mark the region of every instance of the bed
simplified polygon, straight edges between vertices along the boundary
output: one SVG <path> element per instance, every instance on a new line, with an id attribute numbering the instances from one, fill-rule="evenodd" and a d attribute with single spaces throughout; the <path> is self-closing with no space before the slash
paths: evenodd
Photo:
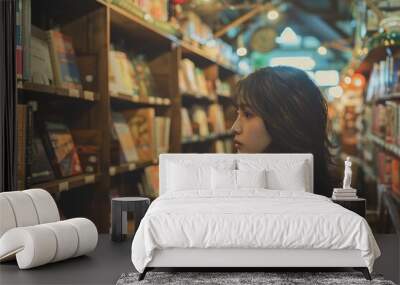
<path id="1" fill-rule="evenodd" d="M 329 198 L 313 194 L 313 158 L 311 154 L 162 154 L 159 159 L 160 171 L 159 175 L 160 195 L 151 205 L 141 222 L 132 243 L 132 261 L 136 269 L 141 273 L 138 279 L 143 279 L 147 271 L 160 267 L 235 267 L 239 268 L 252 267 L 352 267 L 362 271 L 366 278 L 370 280 L 374 261 L 381 254 L 370 228 L 364 218 L 332 202 Z"/>

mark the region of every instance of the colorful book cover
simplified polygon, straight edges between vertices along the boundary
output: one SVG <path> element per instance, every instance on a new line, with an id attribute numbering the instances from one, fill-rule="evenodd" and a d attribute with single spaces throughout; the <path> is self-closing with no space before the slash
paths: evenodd
<path id="1" fill-rule="evenodd" d="M 48 121 L 44 123 L 45 127 L 45 143 L 49 144 L 51 151 L 50 155 L 52 159 L 53 166 L 61 177 L 66 177 L 76 175 L 81 173 L 82 171 L 79 158 L 76 147 L 73 140 L 71 133 L 69 129 L 65 124 L 61 123 L 51 122 Z"/>
<path id="2" fill-rule="evenodd" d="M 116 134 L 121 147 L 122 154 L 125 162 L 131 162 L 138 161 L 139 159 L 138 153 L 132 136 L 127 122 L 123 114 L 116 112 L 112 112 L 112 120 L 114 128 Z"/>
<path id="3" fill-rule="evenodd" d="M 123 111 L 126 120 L 133 138 L 138 154 L 140 161 L 149 161 L 153 159 L 154 148 L 153 141 L 153 132 L 154 126 L 155 110 L 152 108 L 142 108 L 138 109 L 132 110 L 127 110 Z"/>
<path id="4" fill-rule="evenodd" d="M 54 179 L 54 173 L 49 160 L 43 144 L 42 139 L 38 136 L 34 136 L 32 143 L 32 165 L 30 171 L 30 183 L 33 184 L 39 183 L 47 181 Z"/>
<path id="5" fill-rule="evenodd" d="M 56 85 L 62 87 L 67 88 L 78 89 L 81 87 L 80 80 L 80 76 L 79 71 L 77 66 L 75 54 L 71 37 L 68 36 L 56 30 L 50 30 L 49 33 L 49 38 L 53 69 L 55 77 Z"/>

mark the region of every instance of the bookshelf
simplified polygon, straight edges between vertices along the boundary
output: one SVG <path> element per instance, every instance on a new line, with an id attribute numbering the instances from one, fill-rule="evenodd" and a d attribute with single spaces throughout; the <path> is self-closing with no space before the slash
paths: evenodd
<path id="1" fill-rule="evenodd" d="M 71 38 L 79 66 L 83 63 L 81 78 L 82 88 L 70 88 L 34 83 L 27 80 L 18 82 L 18 104 L 30 104 L 33 100 L 38 108 L 33 112 L 35 121 L 60 121 L 68 125 L 71 131 L 79 130 L 95 133 L 97 138 L 92 141 L 98 151 L 99 168 L 95 173 L 83 173 L 68 177 L 58 177 L 48 181 L 27 185 L 27 188 L 43 188 L 54 195 L 65 216 L 85 216 L 93 220 L 100 232 L 108 232 L 110 224 L 110 198 L 115 195 L 138 195 L 139 191 L 135 188 L 135 184 L 147 167 L 158 165 L 157 158 L 152 160 L 114 163 L 113 154 L 112 112 L 121 112 L 146 108 L 154 109 L 155 116 L 165 117 L 170 119 L 169 152 L 214 152 L 217 141 L 232 140 L 233 134 L 227 131 L 217 133 L 211 132 L 206 136 L 195 136 L 182 140 L 181 108 L 195 105 L 206 106 L 220 104 L 223 110 L 233 108 L 233 101 L 226 95 L 215 96 L 213 99 L 195 94 L 182 93 L 179 88 L 179 71 L 181 59 L 190 58 L 211 80 L 220 79 L 232 86 L 241 75 L 237 68 L 228 64 L 222 60 L 211 56 L 201 48 L 178 38 L 175 34 L 165 32 L 165 28 L 160 23 L 146 19 L 144 15 L 131 13 L 109 1 L 91 0 L 80 2 L 41 0 L 31 1 L 32 24 L 43 30 L 58 28 L 60 32 Z M 110 51 L 121 48 L 126 52 L 144 56 L 154 79 L 155 93 L 148 96 L 135 96 L 111 91 L 109 78 L 110 66 Z M 226 120 L 228 126 L 232 120 L 233 112 L 228 112 Z M 85 81 L 88 75 L 92 77 L 91 81 Z"/>
<path id="2" fill-rule="evenodd" d="M 392 229 L 399 232 L 400 194 L 399 173 L 400 151 L 400 101 L 398 63 L 400 59 L 400 50 L 397 38 L 398 34 L 393 32 L 389 34 L 377 33 L 365 41 L 365 53 L 350 66 L 355 72 L 361 74 L 368 80 L 363 92 L 363 97 L 361 117 L 362 126 L 360 130 L 360 136 L 357 147 L 357 157 L 360 162 L 358 163 L 363 171 L 364 180 L 361 189 L 367 196 L 370 206 L 377 207 L 379 223 L 376 230 L 385 232 Z M 387 227 L 388 223 L 393 226 Z"/>

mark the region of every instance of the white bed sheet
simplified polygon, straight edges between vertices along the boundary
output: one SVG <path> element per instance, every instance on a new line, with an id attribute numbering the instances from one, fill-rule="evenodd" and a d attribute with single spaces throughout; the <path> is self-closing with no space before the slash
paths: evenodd
<path id="1" fill-rule="evenodd" d="M 297 249 L 359 249 L 362 257 L 371 273 L 373 266 L 374 260 L 380 256 L 380 252 L 369 226 L 364 218 L 334 203 L 325 197 L 311 193 L 295 191 L 283 191 L 260 189 L 248 189 L 239 191 L 227 192 L 212 193 L 208 194 L 196 191 L 172 192 L 164 194 L 153 202 L 141 222 L 132 244 L 132 261 L 136 269 L 141 273 L 152 259 L 155 249 L 178 248 L 248 248 Z"/>

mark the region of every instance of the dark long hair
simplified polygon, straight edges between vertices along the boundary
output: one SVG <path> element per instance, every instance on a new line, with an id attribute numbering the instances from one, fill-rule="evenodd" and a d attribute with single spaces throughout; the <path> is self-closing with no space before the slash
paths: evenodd
<path id="1" fill-rule="evenodd" d="M 328 138 L 327 129 L 327 104 L 319 89 L 303 70 L 286 66 L 278 66 L 276 67 L 268 67 L 260 69 L 238 82 L 235 94 L 235 100 L 239 106 L 247 106 L 254 112 L 263 119 L 266 128 L 271 138 L 271 143 L 264 152 L 271 153 L 312 153 L 314 158 L 314 193 L 329 196 L 332 191 L 332 183 L 328 168 L 334 163 L 330 150 L 333 146 Z"/>

